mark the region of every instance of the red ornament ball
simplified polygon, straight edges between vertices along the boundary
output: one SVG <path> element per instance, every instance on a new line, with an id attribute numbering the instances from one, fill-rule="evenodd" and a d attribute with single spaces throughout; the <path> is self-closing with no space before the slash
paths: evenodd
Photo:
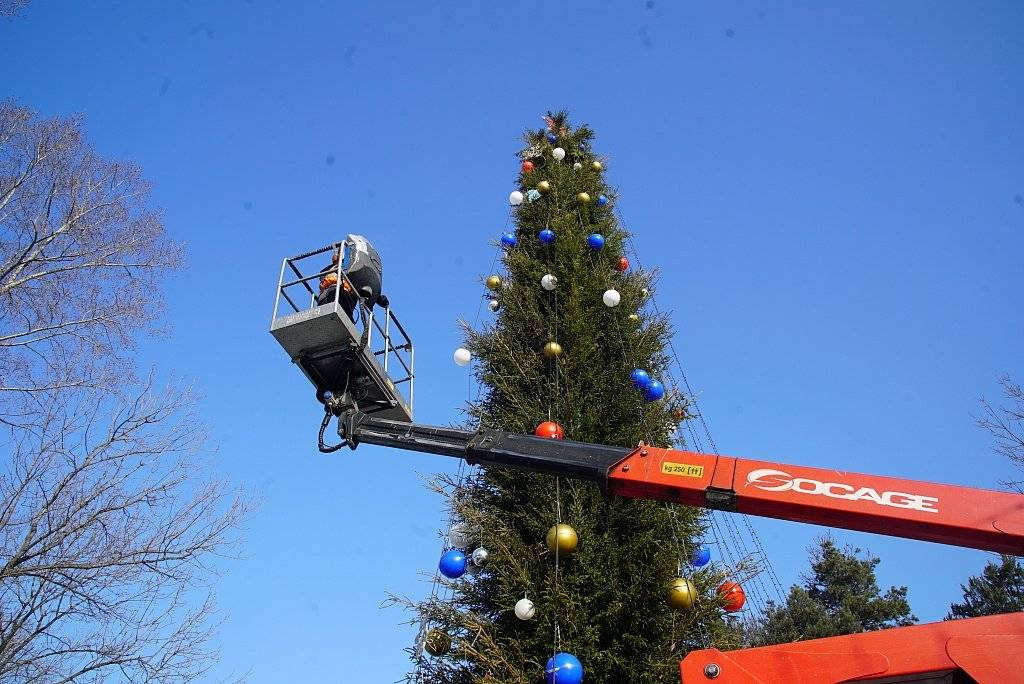
<path id="1" fill-rule="evenodd" d="M 544 421 L 538 425 L 535 431 L 536 436 L 549 439 L 562 440 L 564 437 L 564 430 L 559 424 L 553 421 Z"/>
<path id="2" fill-rule="evenodd" d="M 534 162 L 527 160 L 522 162 L 521 167 L 522 173 L 528 173 L 534 171 L 535 167 Z"/>
<path id="3" fill-rule="evenodd" d="M 726 612 L 735 612 L 740 610 L 745 602 L 745 594 L 741 585 L 735 582 L 727 581 L 720 585 L 717 590 L 718 596 L 723 602 L 722 606 Z"/>
<path id="4" fill-rule="evenodd" d="M 629 262 L 627 258 L 623 256 L 618 259 L 616 266 L 616 270 L 620 272 L 625 272 L 629 267 Z"/>

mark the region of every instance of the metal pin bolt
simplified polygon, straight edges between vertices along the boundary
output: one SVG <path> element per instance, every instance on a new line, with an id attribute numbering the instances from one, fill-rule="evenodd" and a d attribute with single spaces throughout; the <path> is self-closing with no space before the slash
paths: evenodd
<path id="1" fill-rule="evenodd" d="M 711 663 L 706 665 L 704 669 L 704 674 L 708 679 L 712 679 L 716 678 L 720 675 L 721 671 L 720 667 L 716 663 Z"/>
<path id="2" fill-rule="evenodd" d="M 626 472 L 629 471 L 630 467 L 629 464 L 624 464 L 622 467 L 622 471 Z"/>
<path id="3" fill-rule="evenodd" d="M 646 457 L 648 455 L 648 451 L 647 449 L 643 449 L 639 452 L 642 457 Z"/>

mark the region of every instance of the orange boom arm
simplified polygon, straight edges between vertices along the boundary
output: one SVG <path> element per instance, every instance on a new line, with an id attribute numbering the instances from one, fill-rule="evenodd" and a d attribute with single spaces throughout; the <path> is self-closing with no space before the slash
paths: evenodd
<path id="1" fill-rule="evenodd" d="M 650 447 L 636 449 L 608 472 L 608 490 L 624 497 L 657 499 L 768 517 L 949 544 L 1011 554 L 1024 552 L 1024 496 L 996 491 L 729 457 Z"/>

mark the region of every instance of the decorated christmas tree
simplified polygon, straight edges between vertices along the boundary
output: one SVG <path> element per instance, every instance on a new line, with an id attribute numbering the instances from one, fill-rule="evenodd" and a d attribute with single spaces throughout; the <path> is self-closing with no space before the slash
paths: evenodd
<path id="1" fill-rule="evenodd" d="M 437 480 L 437 489 L 449 497 L 453 522 L 439 566 L 438 590 L 426 601 L 413 604 L 421 627 L 411 681 L 529 683 L 582 681 L 647 683 L 678 682 L 680 659 L 692 648 L 736 646 L 738 631 L 722 615 L 743 605 L 742 591 L 701 546 L 706 519 L 695 509 L 655 502 L 612 498 L 592 483 L 504 469 L 484 469 Z M 465 347 L 455 353 L 455 363 L 471 365 L 482 392 L 469 408 L 472 425 L 622 447 L 680 444 L 678 425 L 689 418 L 689 398 L 668 382 L 670 323 L 646 305 L 654 290 L 653 277 L 629 264 L 626 232 L 615 217 L 616 191 L 606 182 L 606 161 L 592 149 L 593 132 L 586 126 L 571 127 L 564 112 L 545 116 L 545 128 L 525 132 L 516 189 L 510 196 L 512 226 L 499 239 L 502 269 L 482 276 L 492 317 L 478 329 L 465 324 Z"/>

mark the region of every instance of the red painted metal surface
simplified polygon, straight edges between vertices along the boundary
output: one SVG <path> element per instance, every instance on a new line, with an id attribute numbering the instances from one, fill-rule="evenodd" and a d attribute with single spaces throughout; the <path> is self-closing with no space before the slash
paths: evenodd
<path id="1" fill-rule="evenodd" d="M 949 544 L 1017 555 L 1024 554 L 1024 496 L 996 491 L 753 460 L 650 447 L 636 449 L 609 473 L 609 491 L 621 496 L 674 501 L 693 506 L 705 506 L 708 487 L 735 493 L 737 511 L 742 513 Z"/>
<path id="2" fill-rule="evenodd" d="M 937 623 L 727 652 L 710 649 L 692 652 L 680 664 L 682 684 L 823 684 L 847 682 L 965 682 L 964 674 L 979 684 L 1011 684 L 1024 681 L 1024 613 L 1010 614 Z M 960 678 L 950 677 L 957 672 Z"/>

